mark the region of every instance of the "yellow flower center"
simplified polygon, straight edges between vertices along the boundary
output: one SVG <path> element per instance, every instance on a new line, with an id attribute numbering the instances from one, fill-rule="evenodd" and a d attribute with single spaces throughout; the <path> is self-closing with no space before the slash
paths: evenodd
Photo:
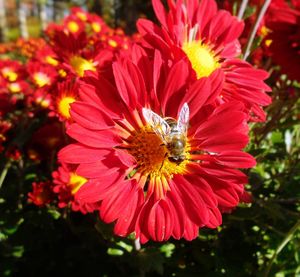
<path id="1" fill-rule="evenodd" d="M 87 17 L 85 13 L 81 12 L 77 12 L 76 15 L 81 21 L 86 21 L 87 19 Z"/>
<path id="2" fill-rule="evenodd" d="M 204 44 L 203 45 L 201 41 L 190 41 L 192 42 L 188 42 L 184 43 L 182 48 L 184 52 L 185 52 L 191 63 L 192 67 L 195 71 L 198 79 L 202 77 L 206 77 L 210 75 L 213 71 L 217 69 L 220 65 L 218 61 L 218 58 L 216 58 L 214 53 L 208 46 Z"/>
<path id="3" fill-rule="evenodd" d="M 59 69 L 58 74 L 63 78 L 65 78 L 67 74 L 65 70 L 61 69 Z"/>
<path id="4" fill-rule="evenodd" d="M 99 33 L 101 30 L 102 29 L 100 24 L 96 22 L 93 22 L 91 25 L 92 28 L 94 32 Z"/>
<path id="5" fill-rule="evenodd" d="M 54 58 L 52 56 L 48 55 L 47 57 L 46 55 L 46 62 L 51 65 L 56 66 L 58 65 L 58 61 Z"/>
<path id="6" fill-rule="evenodd" d="M 77 174 L 72 172 L 70 175 L 70 178 L 68 186 L 69 186 L 73 195 L 79 190 L 81 186 L 85 184 L 87 181 L 87 179 Z"/>
<path id="7" fill-rule="evenodd" d="M 137 181 L 144 190 L 147 196 L 154 194 L 156 199 L 164 199 L 167 192 L 170 188 L 168 180 L 172 178 L 176 174 L 184 174 L 188 172 L 187 165 L 190 161 L 190 147 L 189 143 L 186 143 L 184 151 L 185 158 L 182 160 L 175 160 L 170 157 L 169 153 L 170 149 L 166 146 L 158 135 L 154 133 L 150 126 L 144 126 L 138 131 L 133 131 L 131 136 L 126 139 L 127 143 L 128 143 L 127 150 L 135 159 L 137 164 L 135 168 L 129 173 L 128 177 L 136 179 Z"/>
<path id="8" fill-rule="evenodd" d="M 96 71 L 96 68 L 93 62 L 85 59 L 79 56 L 73 56 L 70 60 L 70 64 L 76 73 L 81 77 L 85 76 L 84 75 L 84 71 L 88 70 L 95 71 Z"/>
<path id="9" fill-rule="evenodd" d="M 147 192 L 155 191 L 158 198 L 163 198 L 165 193 L 169 188 L 167 180 L 173 177 L 174 174 L 183 174 L 187 172 L 186 166 L 189 162 L 190 155 L 189 152 L 190 147 L 188 142 L 185 147 L 185 160 L 176 161 L 169 158 L 169 150 L 158 135 L 154 133 L 150 126 L 146 126 L 135 132 L 128 139 L 128 151 L 135 159 L 137 163 L 137 167 L 131 172 L 129 176 L 144 181 L 143 186 L 148 179 L 148 183 Z"/>
<path id="10" fill-rule="evenodd" d="M 115 40 L 109 39 L 108 42 L 109 45 L 114 48 L 118 46 L 118 44 Z"/>
<path id="11" fill-rule="evenodd" d="M 36 104 L 37 104 L 44 108 L 48 108 L 50 104 L 50 100 L 48 99 L 43 98 L 45 97 L 39 97 L 37 98 L 36 99 Z"/>
<path id="12" fill-rule="evenodd" d="M 10 68 L 8 67 L 5 68 L 3 68 L 2 71 L 3 77 L 7 79 L 11 82 L 13 82 L 17 80 L 18 76 L 19 75 Z"/>
<path id="13" fill-rule="evenodd" d="M 9 89 L 11 93 L 17 93 L 21 91 L 21 88 L 19 83 L 9 83 L 8 88 Z"/>
<path id="14" fill-rule="evenodd" d="M 79 25 L 74 21 L 70 21 L 69 23 L 68 21 L 67 28 L 68 28 L 70 32 L 75 33 L 77 33 L 79 29 Z"/>
<path id="15" fill-rule="evenodd" d="M 70 104 L 76 101 L 75 100 L 73 97 L 67 96 L 68 97 L 64 97 L 59 101 L 58 108 L 59 113 L 65 118 L 68 119 L 70 118 Z"/>
<path id="16" fill-rule="evenodd" d="M 37 86 L 42 87 L 46 85 L 50 85 L 51 81 L 48 75 L 42 72 L 36 72 L 33 76 L 33 78 Z"/>

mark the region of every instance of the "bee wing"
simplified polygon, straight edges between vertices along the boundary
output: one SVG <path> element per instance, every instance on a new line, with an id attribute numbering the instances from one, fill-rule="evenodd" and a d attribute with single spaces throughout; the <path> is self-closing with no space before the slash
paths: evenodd
<path id="1" fill-rule="evenodd" d="M 171 130 L 171 129 L 167 122 L 161 117 L 149 109 L 143 108 L 142 111 L 144 118 L 148 124 L 152 127 L 153 131 L 162 139 L 164 143 L 167 143 L 167 141 L 166 137 L 170 134 Z"/>
<path id="2" fill-rule="evenodd" d="M 178 130 L 184 134 L 187 134 L 189 119 L 190 114 L 189 109 L 189 107 L 187 103 L 184 103 L 184 104 L 181 109 L 179 114 L 178 119 L 177 126 Z"/>

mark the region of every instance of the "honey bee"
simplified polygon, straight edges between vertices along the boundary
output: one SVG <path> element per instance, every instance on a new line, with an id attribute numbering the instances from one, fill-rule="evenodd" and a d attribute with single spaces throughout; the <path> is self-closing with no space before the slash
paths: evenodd
<path id="1" fill-rule="evenodd" d="M 184 103 L 179 113 L 178 120 L 169 117 L 163 118 L 149 109 L 143 108 L 142 112 L 145 120 L 150 125 L 153 130 L 161 139 L 164 144 L 168 150 L 168 156 L 171 161 L 179 162 L 185 159 L 185 153 L 184 153 L 187 140 L 187 134 L 189 118 L 189 108 L 187 103 Z"/>

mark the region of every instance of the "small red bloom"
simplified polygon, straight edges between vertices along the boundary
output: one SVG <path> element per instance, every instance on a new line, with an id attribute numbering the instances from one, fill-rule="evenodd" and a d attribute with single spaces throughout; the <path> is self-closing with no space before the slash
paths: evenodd
<path id="1" fill-rule="evenodd" d="M 1 113 L 0 116 L 0 154 L 4 149 L 3 143 L 7 140 L 7 136 L 6 133 L 11 129 L 12 125 L 10 122 L 6 121 L 1 119 Z"/>
<path id="2" fill-rule="evenodd" d="M 49 122 L 45 123 L 41 128 L 34 132 L 30 141 L 27 146 L 27 153 L 30 159 L 38 161 L 38 160 L 51 159 L 60 148 L 65 145 L 65 141 L 62 124 L 54 119 Z"/>
<path id="3" fill-rule="evenodd" d="M 54 47 L 53 49 L 67 70 L 73 74 L 78 77 L 83 77 L 86 71 L 94 71 L 99 70 L 107 65 L 110 60 L 112 59 L 112 55 L 111 51 L 104 49 L 99 49 L 99 51 L 93 48 L 91 49 L 87 47 L 88 43 L 87 38 L 85 33 L 80 33 L 77 38 L 72 34 L 67 34 L 63 32 L 57 32 L 54 41 Z"/>
<path id="4" fill-rule="evenodd" d="M 300 59 L 300 8 L 299 1 L 294 1 L 295 6 L 292 8 L 287 5 L 283 6 L 271 5 L 271 6 L 268 12 L 268 18 L 267 27 L 271 30 L 267 38 L 271 41 L 270 47 L 269 47 L 273 61 L 280 66 L 283 73 L 287 74 L 290 79 L 300 81 L 300 73 L 299 69 Z"/>
<path id="5" fill-rule="evenodd" d="M 31 79 L 34 84 L 37 88 L 49 87 L 49 86 L 53 85 L 57 77 L 57 73 L 55 69 L 52 66 L 40 63 L 41 62 L 34 61 L 30 61 L 27 66 L 27 69 Z"/>
<path id="6" fill-rule="evenodd" d="M 79 189 L 87 182 L 87 179 L 75 173 L 76 169 L 76 166 L 69 166 L 64 164 L 58 168 L 58 170 L 52 173 L 53 178 L 53 182 L 55 185 L 53 191 L 58 194 L 58 201 L 59 199 L 58 207 L 63 208 L 70 204 L 71 204 L 72 210 L 76 211 L 80 211 L 83 213 L 92 212 L 98 208 L 99 204 L 95 203 L 89 204 L 82 204 L 76 200 L 75 200 L 74 196 Z"/>
<path id="7" fill-rule="evenodd" d="M 79 98 L 78 93 L 78 85 L 74 82 L 70 80 L 63 82 L 57 84 L 57 87 L 52 95 L 53 101 L 55 104 L 53 109 L 58 116 L 61 120 L 69 120 L 70 118 L 70 104 L 74 102 Z"/>
<path id="8" fill-rule="evenodd" d="M 80 34 L 84 31 L 85 26 L 83 22 L 76 16 L 72 15 L 70 15 L 64 19 L 64 28 L 65 32 L 70 33 L 77 37 Z"/>
<path id="9" fill-rule="evenodd" d="M 2 76 L 6 81 L 10 82 L 14 82 L 23 78 L 25 74 L 25 70 L 23 66 L 20 62 L 11 60 L 0 60 L 0 76 Z"/>
<path id="10" fill-rule="evenodd" d="M 33 182 L 32 185 L 32 192 L 29 192 L 28 195 L 28 200 L 29 202 L 34 204 L 37 206 L 44 206 L 47 204 L 51 203 L 54 199 L 54 194 L 52 190 L 53 185 L 51 182 L 47 181 L 48 182 Z"/>
<path id="11" fill-rule="evenodd" d="M 58 58 L 56 54 L 53 51 L 48 45 L 45 45 L 43 48 L 39 49 L 36 53 L 35 58 L 42 63 L 50 65 L 55 67 L 59 65 Z"/>

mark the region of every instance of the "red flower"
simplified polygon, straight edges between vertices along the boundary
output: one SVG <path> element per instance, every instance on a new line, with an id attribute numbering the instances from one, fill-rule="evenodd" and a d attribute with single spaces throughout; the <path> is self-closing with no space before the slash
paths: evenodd
<path id="1" fill-rule="evenodd" d="M 51 48 L 47 45 L 45 45 L 45 46 L 35 53 L 35 58 L 39 61 L 43 63 L 48 64 L 55 67 L 59 65 L 58 58 Z"/>
<path id="2" fill-rule="evenodd" d="M 12 102 L 9 94 L 7 93 L 1 93 L 0 91 L 0 119 L 6 115 L 8 113 L 12 111 L 13 111 L 14 107 L 14 103 Z"/>
<path id="3" fill-rule="evenodd" d="M 112 52 L 104 49 L 96 49 L 88 47 L 88 43 L 87 38 L 85 33 L 80 33 L 77 38 L 71 34 L 66 34 L 63 32 L 57 32 L 54 41 L 54 45 L 53 49 L 65 67 L 65 68 L 78 77 L 83 77 L 86 71 L 92 71 L 101 70 L 112 58 Z"/>
<path id="4" fill-rule="evenodd" d="M 171 236 L 177 239 L 183 237 L 189 240 L 197 238 L 199 226 L 214 228 L 220 225 L 222 220 L 220 209 L 231 208 L 238 204 L 248 178 L 235 168 L 252 167 L 255 163 L 253 157 L 241 151 L 248 141 L 246 120 L 248 116 L 243 112 L 244 108 L 242 103 L 234 101 L 215 107 L 211 105 L 219 91 L 221 81 L 219 69 L 215 71 L 209 79 L 204 77 L 191 83 L 189 65 L 183 60 L 175 63 L 170 69 L 163 61 L 158 51 L 153 62 L 141 54 L 142 50 L 136 47 L 132 58 L 120 60 L 112 64 L 116 86 L 111 85 L 102 75 L 91 74 L 82 81 L 80 87 L 80 96 L 83 100 L 71 104 L 71 117 L 74 122 L 68 127 L 67 132 L 76 142 L 62 149 L 59 154 L 59 160 L 63 162 L 78 165 L 75 173 L 89 180 L 81 187 L 75 196 L 81 203 L 95 203 L 101 200 L 100 215 L 105 222 L 115 222 L 114 232 L 123 237 L 133 232 L 143 243 L 149 240 L 161 241 L 168 240 Z M 146 115 L 152 111 L 162 118 L 178 120 L 178 114 L 181 113 L 181 127 L 180 140 L 176 145 L 182 151 L 177 156 L 176 147 L 165 142 L 158 130 L 164 130 L 162 126 L 153 127 Z M 187 107 L 189 107 L 189 125 L 187 126 Z"/>
<path id="5" fill-rule="evenodd" d="M 56 115 L 57 114 L 61 121 L 62 120 L 69 120 L 70 118 L 70 104 L 74 102 L 79 98 L 78 93 L 78 87 L 75 82 L 68 80 L 69 81 L 62 82 L 57 84 L 57 87 L 55 91 L 52 96 L 53 100 L 54 103 L 55 101 L 54 109 L 53 109 Z"/>
<path id="6" fill-rule="evenodd" d="M 4 150 L 4 146 L 2 144 L 7 140 L 6 133 L 11 129 L 12 125 L 9 121 L 2 120 L 1 117 L 1 113 L 0 116 L 0 153 Z M 0 95 L 1 97 L 1 93 Z"/>
<path id="7" fill-rule="evenodd" d="M 161 28 L 148 20 L 140 19 L 137 26 L 144 39 L 144 45 L 150 49 L 159 49 L 164 57 L 168 57 L 171 61 L 178 61 L 185 56 L 190 62 L 191 66 L 194 70 L 197 78 L 209 76 L 216 70 L 220 68 L 223 72 L 225 79 L 224 87 L 218 99 L 222 102 L 227 102 L 235 99 L 243 102 L 246 108 L 250 112 L 251 120 L 264 121 L 266 116 L 260 107 L 270 104 L 271 100 L 269 96 L 264 93 L 271 89 L 262 81 L 268 77 L 267 72 L 253 68 L 250 64 L 237 58 L 240 53 L 240 46 L 238 39 L 242 32 L 244 25 L 228 12 L 224 10 L 218 10 L 214 0 L 190 1 L 168 1 L 169 7 L 169 11 L 165 10 L 162 4 L 159 0 L 153 0 L 152 4 L 157 17 L 161 24 Z"/>
<path id="8" fill-rule="evenodd" d="M 88 13 L 80 7 L 72 7 L 70 10 L 72 15 L 76 16 L 79 19 L 84 22 L 87 21 L 90 15 L 89 13 Z"/>
<path id="9" fill-rule="evenodd" d="M 47 204 L 51 203 L 54 199 L 54 194 L 52 190 L 53 185 L 51 182 L 47 181 L 48 182 L 33 182 L 32 185 L 32 192 L 29 192 L 28 195 L 28 201 L 38 206 L 44 206 Z"/>
<path id="10" fill-rule="evenodd" d="M 70 15 L 64 19 L 64 30 L 68 33 L 70 33 L 76 36 L 77 36 L 83 32 L 85 27 L 84 23 L 76 16 L 74 15 Z"/>
<path id="11" fill-rule="evenodd" d="M 25 70 L 23 66 L 20 62 L 11 60 L 0 60 L 0 76 L 1 76 L 8 82 L 14 82 L 21 79 L 22 78 L 24 78 L 25 72 Z"/>
<path id="12" fill-rule="evenodd" d="M 298 10 L 297 7 L 297 1 L 294 1 L 295 6 L 292 10 L 288 5 L 284 6 L 271 5 L 271 7 L 268 12 L 268 22 L 267 24 L 270 30 L 271 30 L 267 38 L 271 41 L 270 48 L 271 55 L 274 62 L 281 66 L 281 71 L 286 74 L 287 74 L 290 79 L 300 81 L 300 73 L 299 69 L 300 59 L 300 6 L 298 0 Z"/>
<path id="13" fill-rule="evenodd" d="M 52 66 L 40 63 L 41 62 L 34 61 L 30 61 L 27 66 L 27 69 L 31 79 L 34 84 L 37 88 L 49 87 L 49 86 L 53 85 L 57 77 L 57 73 L 55 69 Z"/>
<path id="14" fill-rule="evenodd" d="M 98 208 L 98 203 L 86 204 L 82 204 L 73 198 L 82 185 L 84 185 L 88 180 L 81 176 L 76 174 L 75 171 L 76 167 L 72 166 L 68 166 L 64 164 L 58 168 L 58 170 L 52 173 L 53 178 L 53 182 L 55 185 L 53 191 L 58 194 L 58 201 L 59 199 L 58 207 L 63 208 L 70 204 L 71 204 L 72 210 L 76 211 L 80 211 L 83 213 L 92 212 Z"/>
<path id="15" fill-rule="evenodd" d="M 46 122 L 40 129 L 33 133 L 30 141 L 27 146 L 27 153 L 30 159 L 38 161 L 38 160 L 49 159 L 53 159 L 58 149 L 59 149 L 66 144 L 65 141 L 62 124 L 52 119 L 50 122 Z"/>

